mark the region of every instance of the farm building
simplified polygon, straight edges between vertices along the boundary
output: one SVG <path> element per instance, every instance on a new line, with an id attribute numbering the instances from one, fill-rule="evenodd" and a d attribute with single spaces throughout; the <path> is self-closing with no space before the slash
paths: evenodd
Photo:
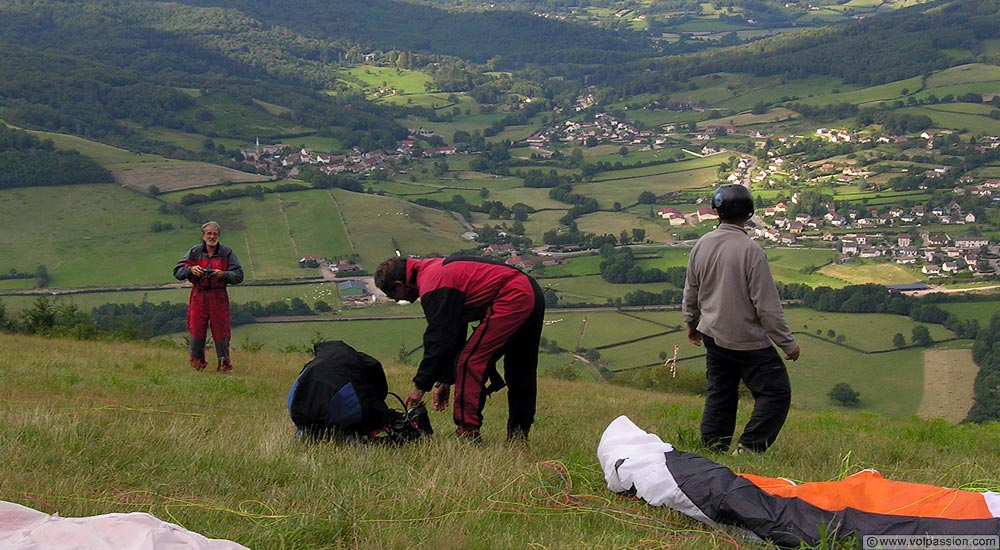
<path id="1" fill-rule="evenodd" d="M 356 302 L 366 301 L 369 296 L 367 286 L 363 281 L 351 280 L 337 283 L 338 291 L 343 301 Z"/>

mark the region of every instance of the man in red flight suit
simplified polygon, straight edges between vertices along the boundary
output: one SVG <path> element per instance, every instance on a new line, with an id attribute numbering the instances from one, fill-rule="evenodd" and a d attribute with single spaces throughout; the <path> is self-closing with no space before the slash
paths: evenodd
<path id="1" fill-rule="evenodd" d="M 204 370 L 207 366 L 205 355 L 206 333 L 210 323 L 218 359 L 217 371 L 225 373 L 232 370 L 229 351 L 230 335 L 230 305 L 226 286 L 242 283 L 244 276 L 242 266 L 230 247 L 219 244 L 221 230 L 218 223 L 210 221 L 202 225 L 202 243 L 191 248 L 175 265 L 173 272 L 177 280 L 189 280 L 192 284 L 188 309 L 188 326 L 190 334 L 190 364 L 197 370 Z"/>
<path id="2" fill-rule="evenodd" d="M 486 396 L 504 385 L 508 388 L 508 439 L 526 439 L 534 419 L 536 403 L 538 351 L 545 309 L 543 292 L 535 280 L 516 268 L 475 258 L 450 257 L 429 259 L 389 258 L 378 267 L 375 277 L 375 285 L 394 300 L 420 301 L 428 324 L 424 337 L 424 356 L 413 379 L 414 387 L 406 397 L 407 405 L 420 402 L 425 392 L 433 390 L 432 400 L 436 411 L 447 407 L 451 384 L 455 384 L 454 419 L 458 435 L 478 442 Z M 502 380 L 496 370 L 496 362 L 504 356 L 504 375 Z M 479 321 L 468 340 L 468 322 Z"/>

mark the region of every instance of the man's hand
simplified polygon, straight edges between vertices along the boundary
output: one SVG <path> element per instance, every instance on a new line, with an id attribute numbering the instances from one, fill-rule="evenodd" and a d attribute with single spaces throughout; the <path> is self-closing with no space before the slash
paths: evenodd
<path id="1" fill-rule="evenodd" d="M 221 270 L 215 270 L 211 273 L 210 277 L 213 278 L 220 279 L 224 277 L 225 275 L 225 271 Z"/>
<path id="2" fill-rule="evenodd" d="M 407 408 L 409 408 L 421 402 L 425 393 L 425 392 L 415 387 L 409 391 L 405 400 L 405 404 Z"/>
<path id="3" fill-rule="evenodd" d="M 800 347 L 797 346 L 795 349 L 787 353 L 785 357 L 786 360 L 796 361 L 799 357 L 800 353 Z"/>
<path id="4" fill-rule="evenodd" d="M 700 332 L 695 328 L 689 328 L 687 337 L 690 343 L 696 346 L 702 346 L 702 336 Z"/>
<path id="5" fill-rule="evenodd" d="M 433 406 L 436 411 L 444 411 L 449 402 L 450 392 L 450 386 L 446 384 L 440 384 L 435 386 L 432 392 L 432 400 Z"/>
<path id="6" fill-rule="evenodd" d="M 201 277 L 205 272 L 205 271 L 202 267 L 198 265 L 195 265 L 191 267 L 191 274 L 197 277 Z"/>

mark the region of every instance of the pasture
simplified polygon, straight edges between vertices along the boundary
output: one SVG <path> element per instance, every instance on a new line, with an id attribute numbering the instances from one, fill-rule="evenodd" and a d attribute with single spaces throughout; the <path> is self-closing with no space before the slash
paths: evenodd
<path id="1" fill-rule="evenodd" d="M 544 287 L 557 292 L 561 303 L 576 304 L 606 305 L 620 298 L 624 298 L 626 294 L 640 290 L 657 294 L 668 289 L 675 289 L 668 283 L 622 284 L 608 284 L 598 275 L 583 276 L 551 279 L 542 279 L 538 282 Z"/>
<path id="2" fill-rule="evenodd" d="M 984 116 L 937 109 L 935 105 L 925 107 L 909 107 L 896 111 L 912 115 L 926 115 L 932 120 L 935 128 L 969 131 L 975 134 L 982 134 L 993 135 L 1000 134 L 1000 121 Z"/>
<path id="3" fill-rule="evenodd" d="M 369 65 L 365 65 L 339 71 L 348 82 L 361 82 L 369 91 L 369 95 L 376 96 L 371 90 L 378 88 L 389 88 L 395 90 L 397 94 L 403 95 L 408 93 L 419 94 L 426 93 L 426 86 L 433 83 L 431 77 L 421 72 L 391 67 L 380 67 Z"/>
<path id="4" fill-rule="evenodd" d="M 174 162 L 157 155 L 144 155 L 83 138 L 66 134 L 33 130 L 26 130 L 31 134 L 43 140 L 51 140 L 57 149 L 77 151 L 83 155 L 91 158 L 109 170 L 123 169 L 127 167 L 136 167 L 167 162 Z"/>
<path id="5" fill-rule="evenodd" d="M 669 232 L 677 230 L 658 218 L 652 219 L 646 214 L 638 215 L 628 211 L 612 212 L 601 211 L 585 215 L 576 220 L 578 227 L 581 231 L 602 234 L 609 233 L 617 237 L 623 230 L 630 236 L 633 228 L 645 229 L 646 240 L 661 243 L 673 240 Z"/>
<path id="6" fill-rule="evenodd" d="M 600 174 L 601 178 L 591 182 L 574 185 L 574 193 L 596 199 L 602 208 L 610 208 L 615 201 L 625 205 L 634 204 L 642 192 L 649 191 L 660 196 L 676 191 L 709 187 L 718 182 L 717 165 L 725 160 L 720 158 L 715 161 L 713 166 L 680 171 L 663 170 L 657 173 L 642 173 L 638 171 L 624 170 Z"/>
<path id="7" fill-rule="evenodd" d="M 0 269 L 33 273 L 40 264 L 47 268 L 50 287 L 108 286 L 162 283 L 171 279 L 170 271 L 181 255 L 197 241 L 201 229 L 177 215 L 159 213 L 159 201 L 112 184 L 96 184 L 37 188 L 22 188 L 0 191 L 0 219 L 4 220 L 5 231 L 0 236 L 0 256 L 5 264 Z M 149 228 L 154 221 L 174 225 L 172 230 L 154 232 Z M 141 251 L 141 261 L 136 260 Z"/>
<path id="8" fill-rule="evenodd" d="M 274 193 L 258 198 L 246 197 L 203 204 L 200 210 L 205 218 L 218 221 L 222 227 L 222 242 L 233 248 L 244 268 L 245 276 L 248 281 L 299 276 L 298 260 L 301 256 L 291 236 L 288 221 L 281 211 L 281 198 Z"/>
<path id="9" fill-rule="evenodd" d="M 438 210 L 422 207 L 391 197 L 384 197 L 354 193 L 334 188 L 330 193 L 341 213 L 353 248 L 366 266 L 373 267 L 386 258 L 396 254 L 397 248 L 404 255 L 429 255 L 434 253 L 445 254 L 467 248 L 470 244 L 460 237 L 465 230 L 457 220 L 449 214 Z"/>
<path id="10" fill-rule="evenodd" d="M 851 86 L 829 81 L 830 87 L 823 92 L 801 97 L 796 101 L 804 104 L 818 106 L 842 103 L 846 103 L 858 105 L 863 105 L 881 102 L 891 102 L 897 99 L 905 99 L 906 95 L 911 95 L 920 90 L 922 85 L 922 79 L 918 77 L 896 81 L 885 84 L 857 89 Z M 905 89 L 907 94 L 902 93 Z"/>
<path id="11" fill-rule="evenodd" d="M 328 259 L 345 258 L 355 253 L 340 211 L 329 189 L 280 193 L 281 210 L 288 223 L 291 238 L 297 251 L 303 256 L 312 255 Z"/>
<path id="12" fill-rule="evenodd" d="M 962 320 L 974 319 L 979 322 L 981 328 L 988 327 L 992 318 L 1000 309 L 1000 300 L 993 296 L 985 296 L 980 300 L 969 302 L 946 303 L 936 304 L 941 308 Z"/>

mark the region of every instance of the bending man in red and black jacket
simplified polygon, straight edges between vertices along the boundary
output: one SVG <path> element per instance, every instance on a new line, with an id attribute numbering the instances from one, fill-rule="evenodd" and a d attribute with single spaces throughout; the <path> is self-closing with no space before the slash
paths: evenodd
<path id="1" fill-rule="evenodd" d="M 433 390 L 432 399 L 436 410 L 443 410 L 448 402 L 451 383 L 455 385 L 454 419 L 460 436 L 478 440 L 486 397 L 505 383 L 508 389 L 508 439 L 526 438 L 534 419 L 536 403 L 538 351 L 545 309 L 543 292 L 535 280 L 516 268 L 475 258 L 452 257 L 431 259 L 391 258 L 380 264 L 375 276 L 375 284 L 392 299 L 414 301 L 420 299 L 428 325 L 424 335 L 424 356 L 413 379 L 414 387 L 407 396 L 407 405 L 421 401 L 425 392 Z M 501 380 L 496 371 L 496 362 L 504 356 L 504 376 Z M 468 322 L 479 321 L 468 340 Z"/>
<path id="2" fill-rule="evenodd" d="M 244 277 L 243 268 L 230 247 L 220 244 L 221 229 L 218 223 L 211 221 L 202 225 L 202 242 L 189 250 L 175 265 L 173 273 L 177 280 L 189 280 L 193 285 L 190 295 L 187 318 L 190 335 L 190 363 L 197 370 L 206 369 L 205 350 L 207 329 L 210 323 L 217 354 L 219 372 L 229 372 L 232 368 L 229 351 L 231 334 L 230 321 L 230 307 L 227 286 L 241 283 Z"/>

